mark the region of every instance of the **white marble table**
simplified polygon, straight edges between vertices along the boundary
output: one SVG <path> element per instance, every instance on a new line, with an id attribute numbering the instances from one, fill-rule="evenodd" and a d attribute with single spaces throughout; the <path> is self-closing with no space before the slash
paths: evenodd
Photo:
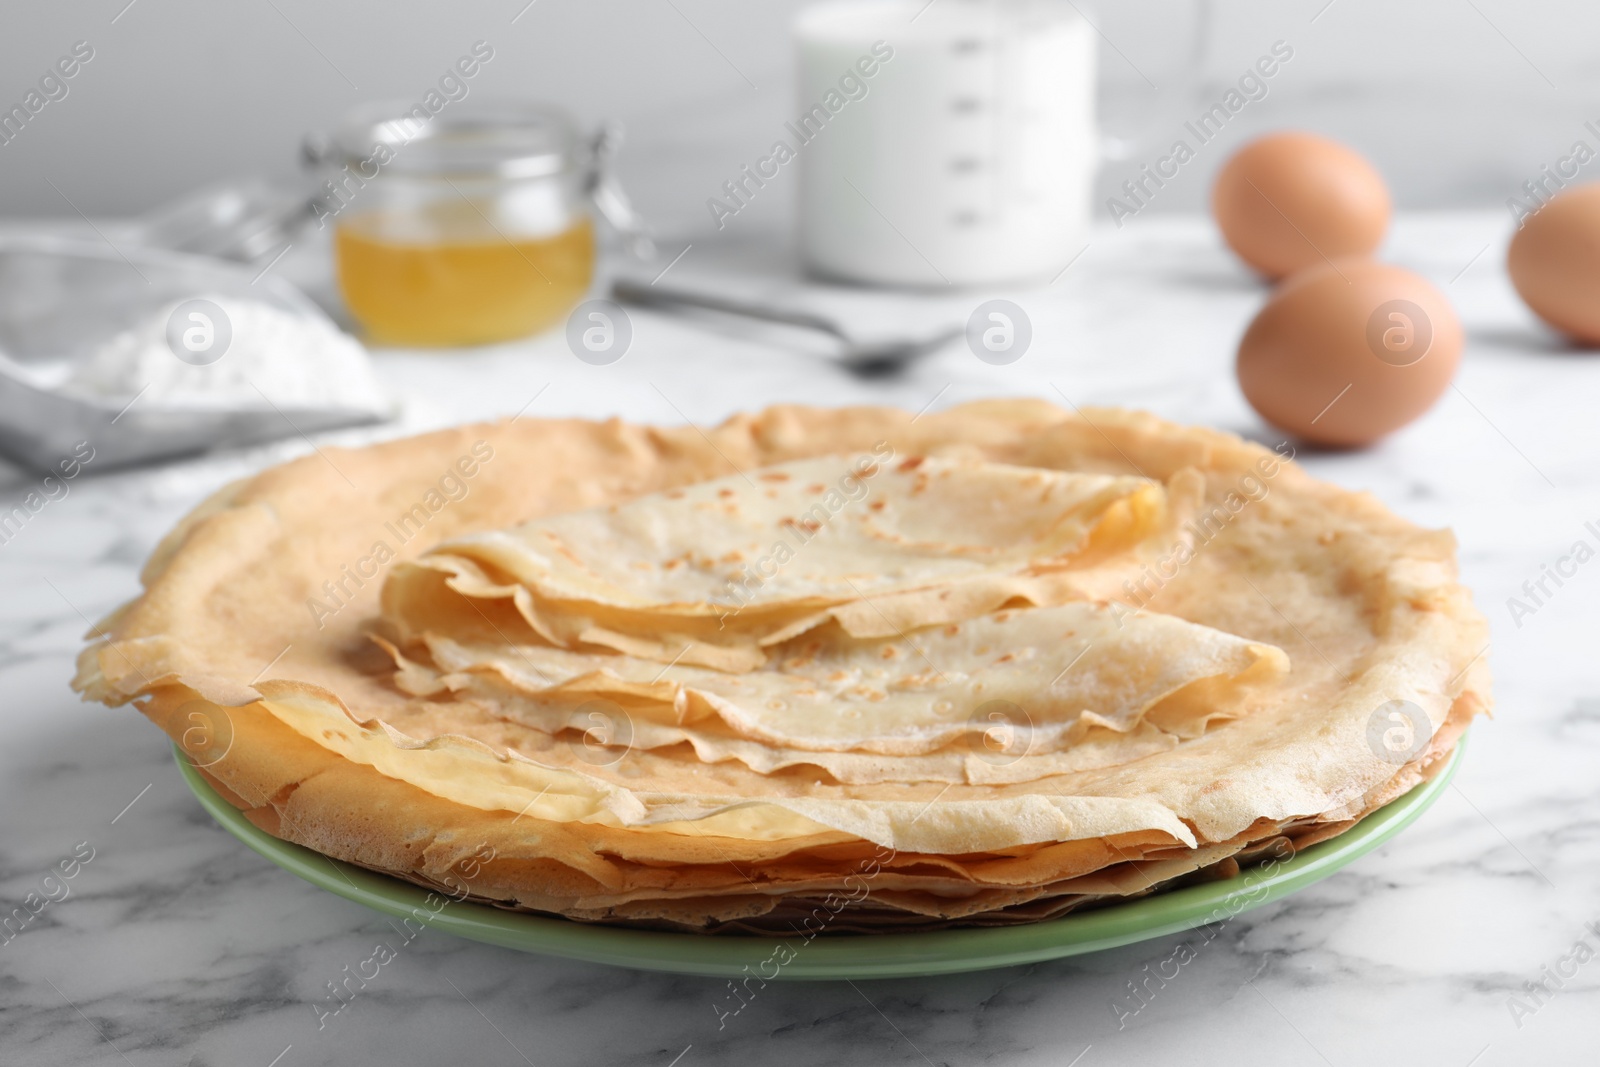
<path id="1" fill-rule="evenodd" d="M 1578 539 L 1600 542 L 1583 524 L 1600 518 L 1600 355 L 1567 351 L 1540 331 L 1503 277 L 1504 215 L 1402 219 L 1387 253 L 1447 287 L 1469 330 L 1459 385 L 1422 421 L 1369 453 L 1305 457 L 1317 475 L 1372 492 L 1415 521 L 1457 530 L 1466 576 L 1493 625 L 1499 719 L 1478 724 L 1457 785 L 1405 835 L 1324 883 L 1235 920 L 1120 1030 L 1113 1004 L 1144 965 L 1171 955 L 1179 936 L 1051 964 L 930 980 L 772 985 L 720 1031 L 714 1005 L 723 983 L 555 961 L 424 933 L 320 1033 L 312 1006 L 329 980 L 393 933 L 380 916 L 318 890 L 258 858 L 212 824 L 178 778 L 166 739 L 134 712 L 79 704 L 66 683 L 86 624 L 135 592 L 137 569 L 162 531 L 217 483 L 307 447 L 298 442 L 151 471 L 83 477 L 0 548 L 0 911 L 10 911 L 83 841 L 94 851 L 60 899 L 0 949 L 0 1064 L 344 1065 L 449 1063 L 566 1065 L 861 1064 L 1439 1064 L 1451 1066 L 1594 1061 L 1600 961 L 1549 981 L 1579 940 L 1600 944 L 1600 671 L 1600 562 L 1584 568 L 1518 627 L 1505 602 Z M 958 344 L 894 383 L 857 382 L 752 330 L 719 330 L 637 313 L 633 349 L 615 366 L 593 367 L 572 358 L 559 334 L 507 348 L 448 355 L 380 354 L 381 369 L 409 403 L 405 424 L 384 432 L 514 413 L 610 415 L 667 423 L 711 419 L 774 401 L 889 401 L 914 409 L 1003 393 L 1143 407 L 1169 417 L 1264 434 L 1231 377 L 1232 346 L 1262 295 L 1199 220 L 1145 222 L 1098 235 L 1082 258 L 1050 288 L 1010 294 L 1033 318 L 1033 349 L 1012 366 L 986 366 Z M 779 290 L 785 268 L 752 239 L 741 245 L 696 244 L 670 276 L 719 275 Z M 891 300 L 891 324 L 965 318 L 979 296 Z M 5 509 L 31 484 L 18 474 L 0 494 Z M 1551 990 L 1536 1001 L 1523 988 L 1541 980 Z M 1513 995 L 1537 1011 L 1513 1013 Z"/>

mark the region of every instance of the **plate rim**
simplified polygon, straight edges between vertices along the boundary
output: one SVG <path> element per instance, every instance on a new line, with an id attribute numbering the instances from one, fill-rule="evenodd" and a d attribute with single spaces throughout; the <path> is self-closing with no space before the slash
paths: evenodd
<path id="1" fill-rule="evenodd" d="M 1463 732 L 1441 770 L 1367 816 L 1353 829 L 1307 848 L 1269 869 L 1254 866 L 1236 878 L 1182 887 L 1041 922 L 1009 926 L 819 938 L 697 934 L 590 924 L 452 900 L 434 911 L 427 898 L 449 899 L 402 880 L 341 861 L 273 836 L 252 823 L 208 783 L 176 743 L 172 749 L 182 777 L 202 806 L 223 829 L 273 864 L 326 891 L 379 912 L 471 940 L 535 954 L 646 971 L 717 978 L 754 977 L 761 981 L 871 979 L 942 975 L 1029 964 L 1101 951 L 1188 930 L 1265 905 L 1324 879 L 1391 840 L 1424 813 L 1448 787 L 1463 758 L 1469 736 Z M 792 959 L 780 962 L 776 959 L 779 945 L 791 945 Z"/>

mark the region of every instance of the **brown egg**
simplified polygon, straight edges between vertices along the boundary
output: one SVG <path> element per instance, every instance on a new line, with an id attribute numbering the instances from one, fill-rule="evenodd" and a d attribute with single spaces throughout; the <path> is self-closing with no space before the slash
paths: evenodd
<path id="1" fill-rule="evenodd" d="M 1424 278 L 1400 268 L 1356 257 L 1323 262 L 1285 280 L 1251 323 L 1238 346 L 1237 370 L 1240 386 L 1252 406 L 1268 421 L 1308 441 L 1335 447 L 1364 446 L 1416 419 L 1433 405 L 1449 385 L 1458 366 L 1463 337 L 1459 321 L 1445 296 Z"/>
<path id="2" fill-rule="evenodd" d="M 1306 133 L 1288 132 L 1265 136 L 1241 148 L 1220 170 L 1212 190 L 1212 212 L 1227 243 L 1241 259 L 1273 280 L 1337 256 L 1370 254 L 1382 241 L 1391 213 L 1391 198 L 1381 175 L 1365 158 L 1339 142 Z"/>
<path id="3" fill-rule="evenodd" d="M 1532 310 L 1550 326 L 1585 344 L 1600 345 L 1600 182 L 1563 190 L 1524 222 L 1511 241 L 1506 266 L 1517 292 Z"/>

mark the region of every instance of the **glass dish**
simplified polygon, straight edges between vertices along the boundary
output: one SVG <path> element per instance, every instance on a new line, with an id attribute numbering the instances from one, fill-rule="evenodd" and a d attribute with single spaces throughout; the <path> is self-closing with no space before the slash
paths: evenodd
<path id="1" fill-rule="evenodd" d="M 331 139 L 308 141 L 307 156 L 319 169 L 320 191 L 311 208 L 319 226 L 333 228 L 336 279 L 348 308 L 369 339 L 382 345 L 454 346 L 490 343 L 531 335 L 563 319 L 590 286 L 597 252 L 592 215 L 601 204 L 611 224 L 640 241 L 636 220 L 609 176 L 608 161 L 617 141 L 613 130 L 585 142 L 562 113 L 533 103 L 471 103 L 424 118 L 390 103 L 357 110 Z"/>

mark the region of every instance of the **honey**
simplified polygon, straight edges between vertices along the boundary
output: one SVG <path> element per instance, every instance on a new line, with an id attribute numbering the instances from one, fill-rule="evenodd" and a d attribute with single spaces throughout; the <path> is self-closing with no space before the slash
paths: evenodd
<path id="1" fill-rule="evenodd" d="M 509 340 L 534 334 L 561 320 L 580 300 L 591 282 L 595 255 L 594 227 L 588 218 L 579 216 L 567 230 L 527 237 L 493 221 L 494 209 L 459 200 L 452 204 L 435 203 L 420 212 L 382 210 L 355 216 L 336 225 L 335 246 L 338 282 L 346 304 L 372 343 L 402 346 L 465 346 Z"/>

